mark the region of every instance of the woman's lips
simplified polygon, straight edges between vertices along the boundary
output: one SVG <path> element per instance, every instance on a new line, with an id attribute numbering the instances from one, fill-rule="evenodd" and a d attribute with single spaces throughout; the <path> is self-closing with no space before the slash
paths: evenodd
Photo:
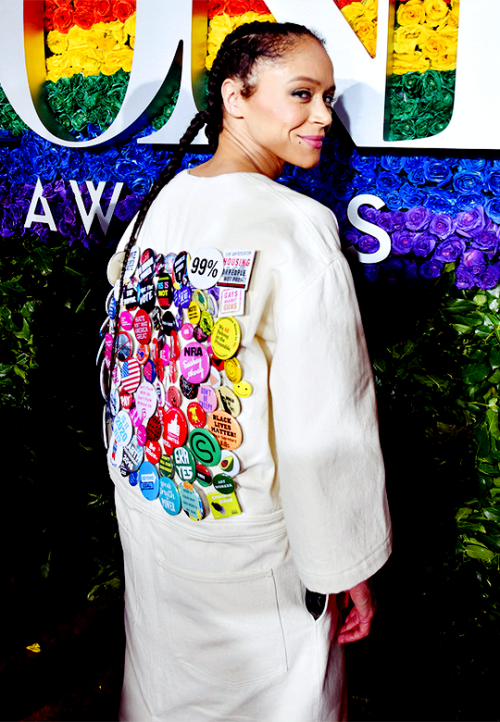
<path id="1" fill-rule="evenodd" d="M 324 136 L 301 136 L 299 137 L 312 147 L 316 149 L 321 149 L 322 147 L 322 143 L 324 139 Z"/>

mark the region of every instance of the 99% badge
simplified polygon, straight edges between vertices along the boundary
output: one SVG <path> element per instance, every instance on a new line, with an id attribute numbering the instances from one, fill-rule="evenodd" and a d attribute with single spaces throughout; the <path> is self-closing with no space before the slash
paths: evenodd
<path id="1" fill-rule="evenodd" d="M 223 257 L 220 251 L 215 248 L 210 247 L 202 249 L 192 257 L 188 270 L 188 274 L 190 282 L 195 288 L 204 290 L 214 287 L 221 277 L 223 272 Z"/>

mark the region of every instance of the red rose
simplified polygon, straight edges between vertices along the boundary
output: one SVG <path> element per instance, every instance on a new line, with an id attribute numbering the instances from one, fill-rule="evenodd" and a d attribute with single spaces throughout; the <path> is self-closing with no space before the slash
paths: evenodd
<path id="1" fill-rule="evenodd" d="M 208 18 L 210 19 L 216 15 L 224 13 L 224 0 L 209 0 L 208 5 Z"/>
<path id="2" fill-rule="evenodd" d="M 72 11 L 73 10 L 72 1 L 73 0 L 55 0 L 55 3 L 59 8 L 64 9 L 68 9 Z"/>
<path id="3" fill-rule="evenodd" d="M 356 0 L 335 0 L 335 2 L 337 5 L 339 9 L 341 9 L 351 4 Z"/>
<path id="4" fill-rule="evenodd" d="M 45 30 L 49 31 L 54 29 L 53 20 L 53 14 L 56 10 L 56 6 L 54 0 L 45 0 L 44 9 L 44 20 Z"/>
<path id="5" fill-rule="evenodd" d="M 63 33 L 67 33 L 73 24 L 73 12 L 70 8 L 58 7 L 55 11 L 53 15 L 53 27 Z"/>
<path id="6" fill-rule="evenodd" d="M 116 18 L 121 22 L 125 22 L 136 10 L 136 4 L 135 0 L 114 0 L 113 5 L 113 12 Z"/>
<path id="7" fill-rule="evenodd" d="M 249 11 L 249 0 L 227 0 L 226 3 L 225 12 L 232 16 L 243 14 Z"/>
<path id="8" fill-rule="evenodd" d="M 266 4 L 263 0 L 252 0 L 251 5 L 251 10 L 259 14 L 271 14 L 270 10 Z"/>
<path id="9" fill-rule="evenodd" d="M 114 16 L 112 7 L 111 0 L 96 0 L 94 7 L 94 12 L 96 21 L 101 22 L 107 22 L 113 20 Z"/>
<path id="10" fill-rule="evenodd" d="M 79 9 L 75 11 L 73 17 L 74 23 L 84 30 L 90 29 L 96 21 L 95 19 L 93 10 L 89 11 L 85 9 Z"/>

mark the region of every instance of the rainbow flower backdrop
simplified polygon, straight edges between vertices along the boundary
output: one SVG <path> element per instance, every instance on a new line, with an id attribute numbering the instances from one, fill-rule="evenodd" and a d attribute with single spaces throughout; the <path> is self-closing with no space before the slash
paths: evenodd
<path id="1" fill-rule="evenodd" d="M 365 206 L 362 213 L 366 219 L 385 230 L 391 238 L 392 254 L 384 263 L 363 265 L 367 277 L 391 283 L 436 277 L 453 269 L 459 288 L 493 288 L 500 280 L 499 250 L 500 228 L 500 160 L 456 157 L 413 156 L 403 152 L 363 155 L 334 136 L 326 141 L 321 164 L 311 172 L 287 167 L 280 180 L 328 205 L 339 217 L 344 242 L 367 254 L 378 249 L 378 240 L 353 228 L 345 217 L 349 200 L 362 193 L 372 193 L 382 198 L 387 207 L 379 211 Z M 59 232 L 69 243 L 82 242 L 86 247 L 99 243 L 114 244 L 169 157 L 169 152 L 150 145 L 137 145 L 137 136 L 148 135 L 167 121 L 178 97 L 174 86 L 168 100 L 147 125 L 126 141 L 102 148 L 76 149 L 53 145 L 28 129 L 16 115 L 0 90 L 0 233 L 4 236 L 37 234 L 48 241 L 52 233 L 43 222 L 25 230 L 24 223 L 38 177 L 41 181 Z M 110 125 L 119 110 L 127 86 L 133 54 L 135 31 L 135 3 L 131 0 L 45 0 L 47 76 L 46 89 L 49 102 L 60 122 L 78 139 L 97 137 Z M 440 44 L 439 37 L 456 38 L 457 0 L 398 0 L 396 7 L 394 74 L 391 80 L 394 128 L 424 134 L 419 120 L 427 112 L 428 118 L 437 118 L 437 103 L 451 111 L 454 55 L 451 45 Z M 208 68 L 227 32 L 243 22 L 273 20 L 263 0 L 208 0 Z M 83 198 L 90 202 L 84 180 L 108 182 L 103 198 L 104 208 L 117 182 L 125 183 L 106 238 L 96 223 L 88 235 L 78 215 L 69 180 L 78 181 Z M 371 55 L 375 50 L 376 1 L 355 2 L 335 1 Z M 185 156 L 184 167 L 196 164 L 207 156 L 192 153 Z"/>

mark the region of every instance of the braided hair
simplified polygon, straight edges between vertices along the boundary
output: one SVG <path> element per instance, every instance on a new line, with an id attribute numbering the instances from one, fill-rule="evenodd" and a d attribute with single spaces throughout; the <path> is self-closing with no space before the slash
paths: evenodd
<path id="1" fill-rule="evenodd" d="M 116 316 L 119 317 L 126 267 L 131 249 L 136 243 L 147 214 L 154 200 L 175 175 L 181 166 L 184 156 L 192 142 L 204 126 L 211 152 L 215 152 L 223 125 L 223 108 L 221 92 L 222 83 L 228 78 L 236 78 L 242 82 L 241 95 L 248 99 L 257 88 L 252 81 L 253 70 L 257 61 L 279 59 L 301 38 L 310 37 L 323 44 L 322 40 L 306 27 L 292 23 L 251 22 L 238 27 L 223 40 L 209 75 L 206 108 L 196 114 L 181 139 L 167 166 L 161 173 L 143 200 L 137 214 L 130 238 L 124 250 L 124 257 L 119 282 Z M 115 325 L 110 368 L 111 379 L 115 363 L 115 345 L 119 326 L 118 321 Z"/>

